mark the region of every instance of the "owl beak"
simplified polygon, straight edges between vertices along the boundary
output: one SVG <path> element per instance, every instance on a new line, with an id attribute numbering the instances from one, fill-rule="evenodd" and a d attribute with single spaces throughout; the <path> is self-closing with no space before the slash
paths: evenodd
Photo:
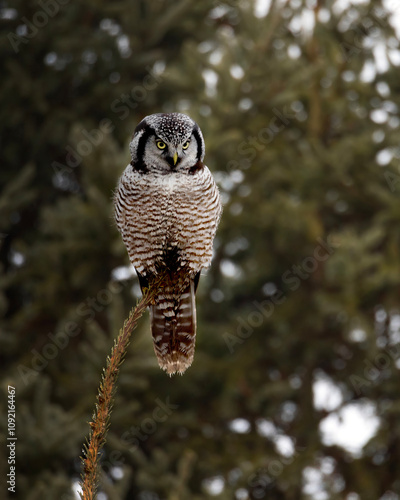
<path id="1" fill-rule="evenodd" d="M 177 152 L 175 152 L 173 156 L 169 156 L 169 154 L 166 158 L 166 160 L 171 167 L 172 168 L 174 169 L 178 163 L 179 163 L 180 159 Z"/>

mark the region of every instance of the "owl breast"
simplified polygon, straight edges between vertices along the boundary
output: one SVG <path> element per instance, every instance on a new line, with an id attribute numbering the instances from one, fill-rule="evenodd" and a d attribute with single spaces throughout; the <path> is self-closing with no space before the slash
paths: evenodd
<path id="1" fill-rule="evenodd" d="M 210 264 L 212 255 L 212 244 L 220 217 L 221 207 L 218 190 L 208 168 L 204 167 L 192 175 L 180 173 L 163 174 L 143 174 L 135 171 L 132 167 L 128 166 L 120 180 L 116 196 L 116 221 L 128 251 L 131 262 L 140 274 L 157 273 L 165 267 L 177 270 L 184 267 L 192 275 Z"/>

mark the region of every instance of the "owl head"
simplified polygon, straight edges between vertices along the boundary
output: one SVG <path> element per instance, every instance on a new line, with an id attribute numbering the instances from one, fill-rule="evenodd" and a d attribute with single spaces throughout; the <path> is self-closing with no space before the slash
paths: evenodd
<path id="1" fill-rule="evenodd" d="M 130 146 L 132 160 L 131 165 L 136 169 L 143 172 L 158 172 L 162 174 L 169 174 L 174 172 L 189 173 L 195 166 L 203 161 L 205 149 L 204 140 L 199 126 L 189 116 L 179 113 L 157 113 L 145 117 L 136 128 Z"/>

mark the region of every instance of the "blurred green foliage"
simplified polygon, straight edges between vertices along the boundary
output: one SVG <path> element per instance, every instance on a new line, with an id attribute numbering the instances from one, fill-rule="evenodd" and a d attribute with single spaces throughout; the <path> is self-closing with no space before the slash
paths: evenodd
<path id="1" fill-rule="evenodd" d="M 17 485 L 15 499 L 73 499 L 72 485 L 79 479 L 81 447 L 88 432 L 101 372 L 115 336 L 139 295 L 138 281 L 130 271 L 127 253 L 113 223 L 112 192 L 129 159 L 128 144 L 136 123 L 152 112 L 184 111 L 199 123 L 206 139 L 206 163 L 213 171 L 223 194 L 224 214 L 216 242 L 213 266 L 202 277 L 198 295 L 198 337 L 194 364 L 183 377 L 169 378 L 158 369 L 146 318 L 135 332 L 119 381 L 108 441 L 104 450 L 101 498 L 151 500 L 216 499 L 395 500 L 400 496 L 399 300 L 400 260 L 399 106 L 400 102 L 399 43 L 381 0 L 339 8 L 339 2 L 302 0 L 273 1 L 266 17 L 252 1 L 127 0 L 86 2 L 3 0 L 0 7 L 1 101 L 0 237 L 0 359 L 2 416 L 7 413 L 7 385 L 16 387 Z M 380 424 L 357 453 L 323 436 L 324 423 L 346 407 L 359 408 L 367 423 L 370 409 Z M 6 419 L 1 417 L 0 473 L 2 488 L 7 476 Z M 336 404 L 317 402 L 316 391 L 323 383 L 326 395 L 339 394 Z"/>

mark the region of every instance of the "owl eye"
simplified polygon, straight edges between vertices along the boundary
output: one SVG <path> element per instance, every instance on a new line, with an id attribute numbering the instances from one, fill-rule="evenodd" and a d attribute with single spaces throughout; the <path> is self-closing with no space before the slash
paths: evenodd
<path id="1" fill-rule="evenodd" d="M 157 140 L 156 142 L 156 146 L 157 144 L 158 149 L 163 150 L 166 148 L 166 144 L 161 140 Z"/>
<path id="2" fill-rule="evenodd" d="M 189 147 L 190 141 L 186 141 L 182 146 L 182 149 L 185 150 Z"/>

